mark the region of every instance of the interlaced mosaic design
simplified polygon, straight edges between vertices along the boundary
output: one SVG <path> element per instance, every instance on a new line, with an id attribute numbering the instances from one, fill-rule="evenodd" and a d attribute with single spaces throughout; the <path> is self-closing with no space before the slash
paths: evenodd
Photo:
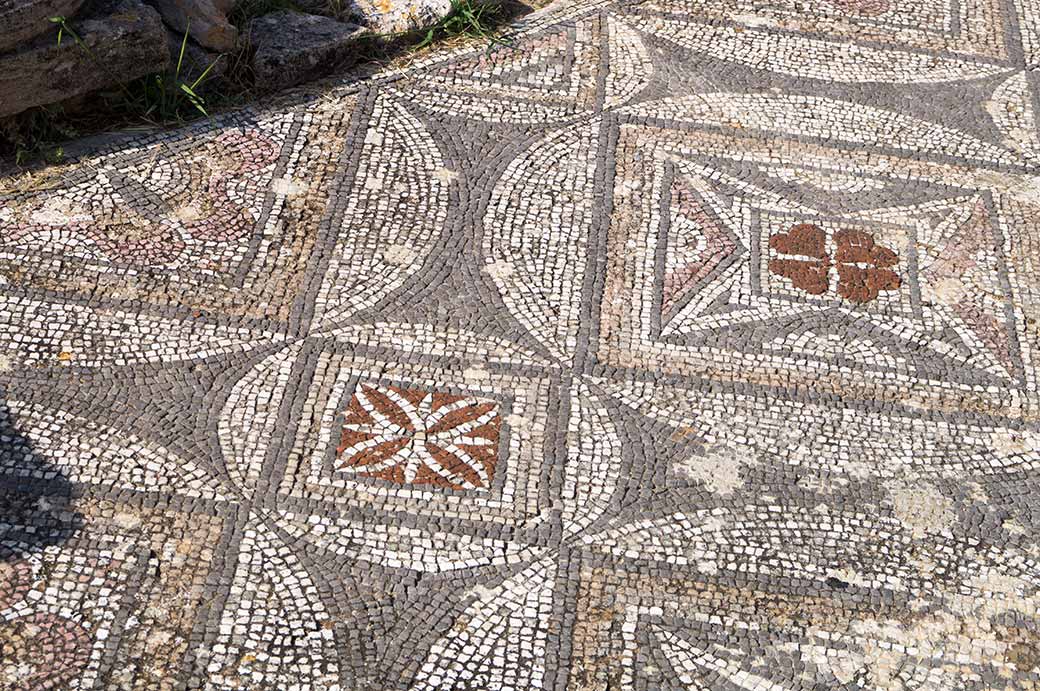
<path id="1" fill-rule="evenodd" d="M 1036 0 L 644 0 L 572 0 L 526 19 L 506 45 L 466 47 L 293 104 L 239 112 L 169 133 L 131 136 L 81 156 L 33 186 L 5 180 L 0 206 L 0 688 L 354 691 L 821 691 L 1023 691 L 1040 688 L 1040 406 L 1034 348 L 1040 340 L 1040 2 Z"/>

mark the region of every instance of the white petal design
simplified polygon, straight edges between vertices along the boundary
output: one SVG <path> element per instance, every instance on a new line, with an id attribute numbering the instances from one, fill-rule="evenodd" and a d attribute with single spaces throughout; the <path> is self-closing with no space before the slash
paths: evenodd
<path id="1" fill-rule="evenodd" d="M 339 471 L 347 475 L 355 475 L 379 472 L 401 465 L 405 468 L 405 476 L 413 480 L 417 471 L 419 458 L 415 455 L 411 455 L 409 450 L 405 447 L 382 461 L 361 466 L 345 466 Z M 372 447 L 366 444 L 359 444 L 351 447 L 348 451 L 360 452 Z M 377 445 L 385 442 L 382 440 L 376 440 Z"/>
<path id="2" fill-rule="evenodd" d="M 484 249 L 489 263 L 484 270 L 494 281 L 507 307 L 520 323 L 557 358 L 567 361 L 574 353 L 581 306 L 580 294 L 585 275 L 585 265 L 593 220 L 593 196 L 587 192 L 593 187 L 596 167 L 595 149 L 600 125 L 597 120 L 551 133 L 511 163 L 496 186 L 484 222 Z M 559 209 L 558 213 L 547 214 L 545 209 Z"/>
<path id="3" fill-rule="evenodd" d="M 46 363 L 91 367 L 198 360 L 233 352 L 246 352 L 266 343 L 277 342 L 285 338 L 279 334 L 258 330 L 217 325 L 196 320 L 159 319 L 114 309 L 97 309 L 78 305 L 0 297 L 0 345 L 11 365 L 36 365 Z"/>
<path id="4" fill-rule="evenodd" d="M 1036 130 L 1037 126 L 1027 72 L 1018 72 L 1002 82 L 994 91 L 990 100 L 985 103 L 986 109 L 1003 136 L 1003 141 L 1008 147 L 1034 157 L 1040 154 L 1040 144 Z"/>
<path id="5" fill-rule="evenodd" d="M 829 192 L 857 193 L 866 191 L 883 189 L 886 184 L 883 180 L 867 177 L 861 174 L 846 172 L 833 168 L 811 167 L 796 165 L 786 163 L 781 165 L 760 165 L 760 171 L 784 183 L 801 185 Z"/>
<path id="6" fill-rule="evenodd" d="M 440 152 L 424 126 L 397 101 L 382 95 L 375 100 L 352 189 L 343 195 L 347 203 L 338 228 L 334 229 L 336 242 L 316 303 L 315 328 L 328 328 L 358 311 L 372 306 L 403 284 L 406 278 L 420 268 L 442 233 L 447 214 L 448 183 L 433 174 L 444 167 Z M 376 217 L 390 219 L 379 223 L 371 222 Z"/>
<path id="7" fill-rule="evenodd" d="M 791 691 L 791 687 L 783 686 L 758 675 L 742 670 L 736 663 L 715 655 L 709 651 L 698 648 L 682 638 L 660 627 L 655 626 L 654 631 L 658 638 L 659 643 L 676 672 L 681 683 L 690 684 L 706 674 L 714 673 L 737 688 L 747 691 Z"/>
<path id="8" fill-rule="evenodd" d="M 465 450 L 454 444 L 445 444 L 442 448 L 477 473 L 484 488 L 490 485 L 490 478 L 483 463 L 475 459 Z M 426 464 L 444 477 L 467 488 L 476 489 L 475 485 L 446 468 L 427 451 L 427 459 Z"/>
<path id="9" fill-rule="evenodd" d="M 358 454 L 385 443 L 387 439 L 376 437 L 370 439 L 366 439 L 344 449 L 341 453 L 342 456 L 349 457 Z M 348 466 L 342 470 L 346 472 L 372 472 L 394 466 L 397 462 L 393 460 L 397 455 L 397 454 L 380 463 L 361 466 Z M 350 425 L 345 427 L 359 427 L 361 426 Z"/>
<path id="10" fill-rule="evenodd" d="M 720 127 L 730 131 L 761 131 L 816 138 L 859 145 L 880 146 L 902 150 L 1013 165 L 1022 165 L 1027 162 L 1017 153 L 988 143 L 968 134 L 898 112 L 817 96 L 806 95 L 716 92 L 687 97 L 665 99 L 649 103 L 624 106 L 621 111 L 637 116 Z"/>
<path id="11" fill-rule="evenodd" d="M 473 419 L 466 421 L 449 429 L 435 434 L 435 436 L 447 436 L 453 438 L 462 437 L 494 420 L 498 415 L 497 411 L 491 410 Z M 428 417 L 426 423 L 427 428 L 433 427 L 449 413 L 464 409 L 473 406 L 474 402 L 468 399 L 463 399 L 452 404 L 440 408 Z"/>
<path id="12" fill-rule="evenodd" d="M 495 446 L 494 442 L 491 440 L 483 437 L 461 436 L 456 441 L 457 443 L 466 445 L 477 446 Z"/>
<path id="13" fill-rule="evenodd" d="M 632 20 L 637 28 L 689 50 L 746 66 L 793 76 L 832 82 L 909 84 L 914 83 L 934 83 L 983 78 L 1006 72 L 1006 68 L 997 65 L 939 57 L 929 54 L 877 48 L 774 32 L 696 21 L 681 21 L 643 17 Z"/>
<path id="14" fill-rule="evenodd" d="M 414 430 L 424 430 L 426 426 L 422 415 L 418 409 L 391 387 L 382 387 L 379 392 L 396 404 L 399 411 L 405 415 Z M 388 418 L 377 410 L 363 394 L 365 388 L 363 384 L 357 394 L 358 398 L 362 405 L 381 427 L 388 430 L 398 430 L 394 434 L 401 434 L 401 429 Z M 427 395 L 424 404 L 431 398 Z"/>
<path id="15" fill-rule="evenodd" d="M 261 523 L 254 522 L 245 530 L 239 547 L 238 564 L 232 583 L 232 596 L 227 603 L 220 624 L 220 639 L 209 651 L 209 689 L 224 690 L 258 687 L 293 689 L 297 691 L 341 691 L 339 665 L 330 618 L 311 578 L 290 550 L 279 542 Z"/>
<path id="16" fill-rule="evenodd" d="M 933 581 L 932 570 L 969 581 L 983 569 L 998 569 L 1002 575 L 1033 588 L 1038 581 L 1035 570 L 1019 552 L 983 547 L 973 540 L 957 538 L 945 531 L 931 530 L 923 541 L 910 523 L 932 518 L 930 514 L 911 515 L 912 506 L 899 504 L 906 499 L 917 501 L 912 488 L 893 498 L 895 509 L 867 518 L 860 513 L 820 504 L 815 508 L 758 504 L 735 509 L 718 508 L 637 521 L 581 537 L 586 548 L 624 557 L 654 560 L 712 575 L 726 573 L 748 576 L 793 578 L 819 582 L 837 574 L 850 585 L 864 589 L 914 593 L 921 596 L 942 596 L 948 584 Z M 983 592 L 973 593 L 962 588 L 966 597 L 978 598 Z M 842 569 L 839 565 L 856 565 Z"/>
<path id="17" fill-rule="evenodd" d="M 554 591 L 556 562 L 551 558 L 544 558 L 487 592 L 481 592 L 478 600 L 468 607 L 459 622 L 466 626 L 453 629 L 433 645 L 426 660 L 412 686 L 412 691 L 441 691 L 465 686 L 467 681 L 479 679 L 483 688 L 499 691 L 522 691 L 545 688 L 546 648 Z"/>
<path id="18" fill-rule="evenodd" d="M 522 544 L 484 537 L 475 537 L 459 533 L 429 532 L 405 526 L 376 524 L 345 519 L 330 520 L 319 516 L 302 516 L 287 512 L 280 512 L 279 525 L 290 534 L 331 553 L 391 568 L 405 568 L 427 573 L 443 573 L 463 569 L 490 566 L 502 566 L 520 561 L 533 555 L 532 548 Z"/>
<path id="19" fill-rule="evenodd" d="M 406 430 L 395 423 L 372 403 L 365 389 L 365 385 L 360 385 L 355 395 L 361 407 L 373 418 L 373 423 L 366 432 L 395 436 L 406 434 Z M 408 418 L 413 429 L 422 429 L 422 422 L 417 416 L 410 403 L 391 390 L 387 389 L 382 391 L 385 396 L 399 405 L 400 412 Z"/>
<path id="20" fill-rule="evenodd" d="M 583 381 L 576 381 L 571 392 L 571 414 L 568 427 L 568 451 L 562 495 L 565 530 L 570 533 L 578 533 L 596 521 L 607 509 L 619 476 L 621 445 L 618 433 L 603 403 Z"/>
<path id="21" fill-rule="evenodd" d="M 58 473 L 69 481 L 135 491 L 160 488 L 184 496 L 223 500 L 227 498 L 216 478 L 194 461 L 134 435 L 59 410 L 9 399 L 6 404 L 14 419 L 8 423 L 20 431 L 29 444 L 25 454 L 5 462 L 1 469 L 8 476 L 48 479 L 47 474 Z M 0 408 L 0 423 L 5 413 Z"/>
<path id="22" fill-rule="evenodd" d="M 380 322 L 369 325 L 347 326 L 331 330 L 327 333 L 338 341 L 365 346 L 391 345 L 396 348 L 435 357 L 471 358 L 482 363 L 517 364 L 547 367 L 556 365 L 552 361 L 527 349 L 505 340 L 464 330 L 447 329 L 425 324 L 401 324 Z"/>
<path id="23" fill-rule="evenodd" d="M 583 543 L 593 548 L 603 550 L 619 556 L 637 556 L 641 558 L 668 561 L 678 566 L 699 566 L 703 572 L 714 573 L 718 568 L 718 543 L 725 543 L 727 538 L 716 534 L 725 529 L 739 528 L 706 511 L 702 511 L 690 516 L 683 514 L 675 514 L 660 518 L 639 521 L 581 537 Z"/>
<path id="24" fill-rule="evenodd" d="M 471 93 L 446 93 L 442 91 L 416 90 L 392 90 L 396 96 L 411 101 L 432 112 L 444 115 L 464 115 L 483 120 L 491 120 L 505 123 L 528 124 L 539 124 L 563 120 L 575 116 L 574 106 L 566 103 L 543 103 L 504 99 L 489 99 L 475 87 Z"/>
<path id="25" fill-rule="evenodd" d="M 631 99 L 646 87 L 654 71 L 653 64 L 641 36 L 623 21 L 613 16 L 608 16 L 607 21 L 610 68 L 605 84 L 605 105 L 609 107 L 621 105 Z"/>
<path id="26" fill-rule="evenodd" d="M 232 479 L 239 484 L 239 488 L 248 494 L 256 489 L 270 443 L 275 436 L 279 410 L 292 367 L 300 350 L 300 346 L 293 345 L 266 358 L 248 372 L 236 383 L 223 407 L 218 422 L 218 434 L 227 469 Z"/>
<path id="27" fill-rule="evenodd" d="M 476 486 L 464 478 L 447 469 L 436 459 L 425 445 L 417 447 L 408 454 L 406 463 L 404 467 L 404 477 L 406 482 L 413 482 L 417 476 L 419 470 L 424 466 L 444 480 L 460 485 L 464 489 L 474 489 Z"/>

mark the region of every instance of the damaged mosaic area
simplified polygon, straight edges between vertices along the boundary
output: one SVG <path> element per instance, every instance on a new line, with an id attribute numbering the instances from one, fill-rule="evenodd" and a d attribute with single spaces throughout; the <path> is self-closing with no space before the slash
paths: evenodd
<path id="1" fill-rule="evenodd" d="M 124 138 L 87 153 L 34 186 L 4 181 L 0 219 L 0 688 L 369 691 L 784 691 L 834 689 L 1006 691 L 1040 689 L 1040 402 L 1033 348 L 1040 339 L 1040 3 L 1036 0 L 648 0 L 638 3 L 574 0 L 524 19 L 507 45 L 467 47 L 291 105 L 237 112 L 177 131 Z"/>

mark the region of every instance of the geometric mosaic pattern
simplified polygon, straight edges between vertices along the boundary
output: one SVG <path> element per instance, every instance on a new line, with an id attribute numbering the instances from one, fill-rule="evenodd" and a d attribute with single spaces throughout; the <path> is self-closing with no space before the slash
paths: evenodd
<path id="1" fill-rule="evenodd" d="M 568 691 L 1022 690 L 1040 688 L 1040 131 L 1040 3 L 1035 0 L 648 0 L 639 3 L 576 0 L 561 2 L 519 24 L 511 44 L 444 53 L 411 68 L 341 85 L 325 98 L 232 114 L 174 132 L 133 136 L 91 151 L 32 189 L 5 181 L 0 211 L 0 689 Z"/>

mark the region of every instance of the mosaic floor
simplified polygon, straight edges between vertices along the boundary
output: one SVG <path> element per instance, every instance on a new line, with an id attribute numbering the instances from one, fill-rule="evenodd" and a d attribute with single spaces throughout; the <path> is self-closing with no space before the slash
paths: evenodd
<path id="1" fill-rule="evenodd" d="M 7 180 L 0 222 L 0 689 L 169 689 L 317 691 L 1037 690 L 1040 686 L 1040 398 L 1034 349 L 1040 342 L 1040 0 L 649 0 L 564 2 L 526 20 L 509 46 L 470 48 L 339 87 L 326 98 L 232 114 L 185 130 L 110 143 L 29 187 Z"/>

